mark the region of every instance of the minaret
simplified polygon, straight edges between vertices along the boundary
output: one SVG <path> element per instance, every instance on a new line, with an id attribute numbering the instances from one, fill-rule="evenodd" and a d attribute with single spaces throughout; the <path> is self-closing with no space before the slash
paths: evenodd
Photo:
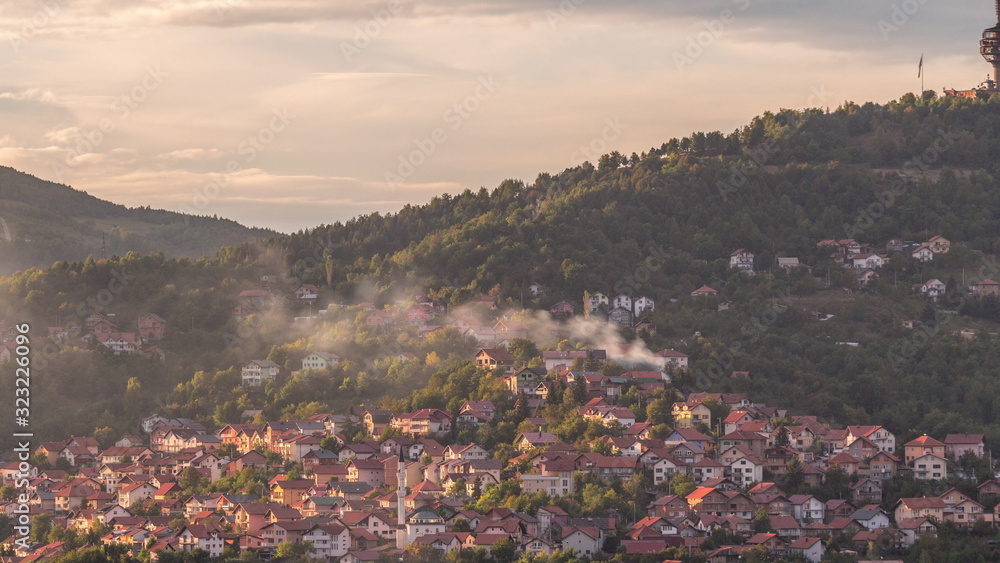
<path id="1" fill-rule="evenodd" d="M 993 77 L 994 87 L 1000 84 L 1000 0 L 996 0 L 997 18 L 997 26 L 984 30 L 981 42 L 981 54 L 993 67 Z"/>
<path id="2" fill-rule="evenodd" d="M 397 478 L 397 526 L 396 547 L 401 550 L 406 548 L 407 544 L 407 534 L 405 526 L 405 522 L 406 510 L 405 506 L 406 476 L 406 462 L 404 456 L 405 445 L 400 444 L 400 449 L 398 461 Z"/>

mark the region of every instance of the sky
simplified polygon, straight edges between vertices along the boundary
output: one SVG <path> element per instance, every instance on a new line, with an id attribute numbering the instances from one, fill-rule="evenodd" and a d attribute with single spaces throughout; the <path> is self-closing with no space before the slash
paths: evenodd
<path id="1" fill-rule="evenodd" d="M 0 8 L 0 163 L 117 203 L 222 217 L 287 233 L 425 202 L 435 195 L 494 187 L 509 177 L 531 183 L 540 172 L 556 173 L 614 150 L 631 155 L 696 131 L 731 132 L 763 112 L 785 108 L 836 107 L 846 101 L 884 103 L 921 88 L 917 64 L 923 54 L 926 89 L 970 88 L 984 80 L 991 69 L 978 54 L 978 37 L 996 20 L 993 0 L 3 0 Z"/>

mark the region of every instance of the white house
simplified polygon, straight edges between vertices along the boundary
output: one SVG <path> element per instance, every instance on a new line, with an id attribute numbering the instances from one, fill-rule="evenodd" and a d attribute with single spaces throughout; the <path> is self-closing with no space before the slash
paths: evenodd
<path id="1" fill-rule="evenodd" d="M 730 257 L 730 267 L 737 269 L 741 272 L 753 274 L 754 260 L 754 254 L 742 248 L 733 252 Z"/>
<path id="2" fill-rule="evenodd" d="M 574 549 L 579 553 L 587 557 L 599 552 L 603 545 L 604 540 L 602 530 L 596 526 L 590 526 L 572 527 L 563 528 L 562 548 L 565 550 Z"/>
<path id="3" fill-rule="evenodd" d="M 922 285 L 920 288 L 921 293 L 931 299 L 936 300 L 940 297 L 943 296 L 946 291 L 946 285 L 938 279 L 931 279 Z"/>
<path id="4" fill-rule="evenodd" d="M 340 357 L 335 354 L 323 352 L 314 352 L 302 359 L 302 369 L 307 370 L 311 369 L 316 370 L 328 369 L 331 368 L 340 361 Z"/>
<path id="5" fill-rule="evenodd" d="M 260 387 L 264 382 L 274 380 L 277 376 L 280 370 L 279 366 L 271 360 L 253 360 L 242 367 L 242 385 L 247 386 Z"/>
<path id="6" fill-rule="evenodd" d="M 423 536 L 444 533 L 446 529 L 444 519 L 432 510 L 428 508 L 423 508 L 418 510 L 408 517 L 406 523 L 407 543 L 411 543 L 418 538 Z"/>
<path id="7" fill-rule="evenodd" d="M 340 557 L 346 555 L 350 549 L 351 545 L 350 530 L 345 526 L 329 523 L 331 524 L 316 524 L 302 535 L 302 541 L 311 542 L 313 549 L 312 556 L 329 560 L 334 557 Z"/>
<path id="8" fill-rule="evenodd" d="M 881 256 L 877 254 L 857 254 L 852 257 L 852 263 L 854 268 L 864 269 L 869 268 L 879 268 L 885 266 L 885 259 Z"/>
<path id="9" fill-rule="evenodd" d="M 620 294 L 614 298 L 612 304 L 612 308 L 618 308 L 620 307 L 631 311 L 633 303 L 631 297 L 624 294 Z"/>
<path id="10" fill-rule="evenodd" d="M 589 298 L 589 308 L 591 312 L 595 311 L 602 305 L 609 306 L 609 300 L 607 296 L 600 292 L 596 292 L 591 294 Z"/>
<path id="11" fill-rule="evenodd" d="M 916 259 L 922 262 L 928 262 L 933 260 L 934 253 L 929 247 L 925 245 L 921 245 L 915 249 L 911 252 L 911 256 Z"/>
<path id="12" fill-rule="evenodd" d="M 655 301 L 645 296 L 642 296 L 635 300 L 634 305 L 635 316 L 638 318 L 645 313 L 651 313 L 654 311 Z"/>
<path id="13" fill-rule="evenodd" d="M 912 460 L 911 464 L 913 468 L 915 479 L 926 480 L 932 480 L 943 479 L 947 477 L 947 461 L 943 458 L 934 454 L 929 453 Z"/>

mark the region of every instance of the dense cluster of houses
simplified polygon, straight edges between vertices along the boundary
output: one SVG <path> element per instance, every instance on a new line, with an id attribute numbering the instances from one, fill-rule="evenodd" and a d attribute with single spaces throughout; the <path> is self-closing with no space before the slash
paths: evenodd
<path id="1" fill-rule="evenodd" d="M 687 356 L 666 349 L 664 371 L 630 372 L 617 377 L 568 369 L 580 357 L 599 364 L 609 356 L 604 350 L 552 352 L 543 358 L 550 369 L 505 369 L 514 362 L 503 350 L 482 349 L 476 359 L 481 368 L 503 375 L 509 391 L 533 409 L 544 405 L 555 374 L 566 386 L 583 385 L 587 394 L 579 414 L 618 430 L 583 449 L 560 441 L 541 418 L 528 417 L 538 430 L 520 433 L 513 442 L 517 452 L 505 468 L 492 452 L 475 443 L 447 444 L 454 430 L 494 424 L 499 413 L 491 401 L 466 401 L 455 414 L 437 409 L 395 412 L 359 408 L 346 415 L 320 414 L 304 420 L 228 425 L 212 433 L 195 421 L 154 415 L 142 421 L 145 437 L 127 436 L 108 449 L 87 437 L 40 444 L 34 453 L 67 470 L 30 470 L 28 506 L 32 514 L 50 513 L 58 524 L 86 531 L 98 523 L 109 529 L 102 542 L 127 546 L 137 553 L 147 545 L 154 552 L 203 550 L 218 556 L 229 545 L 270 554 L 284 541 L 312 541 L 315 555 L 337 561 L 372 561 L 400 545 L 423 544 L 442 551 L 482 548 L 488 552 L 501 540 L 510 540 L 518 551 L 541 554 L 571 548 L 586 556 L 600 552 L 620 521 L 632 522 L 621 547 L 629 554 L 657 553 L 671 546 L 698 549 L 714 529 L 723 529 L 742 542 L 710 550 L 709 561 L 737 561 L 744 551 L 762 546 L 776 553 L 800 553 L 811 561 L 819 561 L 834 535 L 863 550 L 870 542 L 904 548 L 923 536 L 933 535 L 942 521 L 964 526 L 996 522 L 1000 513 L 984 508 L 992 496 L 1000 495 L 1000 481 L 983 482 L 974 498 L 953 489 L 933 498 L 904 498 L 891 507 L 881 506 L 886 480 L 902 478 L 940 480 L 954 474 L 955 461 L 967 453 L 985 456 L 983 435 L 922 436 L 899 446 L 893 433 L 880 425 L 832 428 L 811 416 L 791 416 L 783 410 L 752 402 L 745 394 L 694 393 L 672 404 L 673 427 L 665 436 L 653 437 L 654 427 L 617 402 L 624 388 L 635 387 L 651 395 L 665 390 L 671 366 L 685 367 Z M 587 474 L 610 483 L 641 473 L 651 476 L 657 494 L 641 520 L 613 512 L 597 518 L 573 518 L 555 503 L 530 514 L 500 507 L 482 514 L 465 508 L 490 486 L 513 478 L 524 494 L 545 493 L 554 499 L 577 492 L 577 476 Z M 277 473 L 261 490 L 245 494 L 180 495 L 180 480 L 192 470 L 214 482 L 250 467 Z M 849 499 L 826 499 L 784 491 L 768 479 L 795 473 L 804 487 L 820 486 L 833 469 L 853 477 Z M 58 545 L 35 545 L 17 555 L 39 561 L 59 553 Z M 0 469 L 4 484 L 14 483 L 19 468 L 15 462 Z M 679 496 L 671 487 L 684 474 L 694 489 Z M 769 518 L 768 532 L 754 533 L 754 522 L 762 510 Z M 284 473 L 285 462 L 301 463 L 300 475 Z M 372 439 L 349 444 L 359 428 Z M 187 526 L 167 526 L 177 517 L 187 518 Z M 155 504 L 160 516 L 143 516 Z M 10 514 L 18 502 L 0 504 Z M 401 488 L 403 521 L 398 520 Z"/>
<path id="2" fill-rule="evenodd" d="M 78 337 L 86 344 L 97 344 L 117 355 L 138 353 L 164 360 L 164 351 L 155 343 L 164 337 L 168 323 L 162 318 L 154 313 L 147 313 L 139 317 L 135 322 L 136 332 L 125 332 L 121 330 L 115 314 L 94 312 L 85 317 L 82 334 L 72 335 L 67 327 L 47 327 L 47 336 L 58 345 L 66 345 L 71 338 Z M 0 320 L 0 364 L 8 362 L 13 356 L 16 334 L 12 327 L 8 327 Z"/>

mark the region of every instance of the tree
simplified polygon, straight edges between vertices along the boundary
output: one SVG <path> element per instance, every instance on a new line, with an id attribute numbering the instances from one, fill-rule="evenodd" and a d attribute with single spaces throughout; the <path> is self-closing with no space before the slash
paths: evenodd
<path id="1" fill-rule="evenodd" d="M 752 525 L 755 533 L 767 533 L 773 531 L 771 525 L 769 516 L 764 508 L 762 507 L 755 511 Z"/>
<path id="2" fill-rule="evenodd" d="M 498 563 L 509 563 L 513 561 L 516 553 L 516 547 L 513 541 L 508 538 L 502 538 L 493 544 L 491 552 L 494 560 Z"/>
<path id="3" fill-rule="evenodd" d="M 519 365 L 525 365 L 529 363 L 531 359 L 540 355 L 538 348 L 534 341 L 524 338 L 514 338 L 508 347 L 508 351 L 515 359 Z"/>
<path id="4" fill-rule="evenodd" d="M 52 528 L 52 518 L 51 514 L 45 513 L 32 516 L 31 523 L 30 538 L 33 542 L 40 543 L 44 543 L 48 535 Z"/>
<path id="5" fill-rule="evenodd" d="M 687 473 L 681 473 L 673 478 L 672 489 L 673 494 L 679 497 L 683 498 L 692 493 L 697 487 L 694 479 L 692 475 Z"/>
<path id="6" fill-rule="evenodd" d="M 279 544 L 276 551 L 276 556 L 280 561 L 292 563 L 309 562 L 308 554 L 315 552 L 312 542 L 304 541 L 296 541 L 294 542 L 283 542 Z"/>

